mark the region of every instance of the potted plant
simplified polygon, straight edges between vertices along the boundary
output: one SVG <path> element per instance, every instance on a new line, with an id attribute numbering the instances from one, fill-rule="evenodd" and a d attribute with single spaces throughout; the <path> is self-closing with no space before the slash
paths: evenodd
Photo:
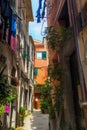
<path id="1" fill-rule="evenodd" d="M 9 113 L 10 109 L 9 103 L 15 99 L 17 97 L 13 98 L 12 97 L 13 93 L 15 96 L 16 92 L 15 90 L 17 89 L 15 88 L 10 85 L 9 86 L 8 80 L 8 76 L 4 74 L 4 70 L 6 69 L 6 65 L 2 68 L 0 68 L 0 113 L 1 119 L 0 120 L 2 120 L 2 115 L 4 115 L 4 117 L 3 122 L 5 118 L 5 121 L 7 121 L 6 118 Z M 5 126 L 1 125 L 0 128 L 1 126 L 0 130 L 3 129 L 4 130 L 4 128 L 7 129 L 6 122 L 1 124 L 5 124 L 3 125 Z"/>
<path id="2" fill-rule="evenodd" d="M 25 114 L 25 109 L 22 105 L 19 110 L 19 118 L 20 126 L 24 126 L 23 125 Z"/>
<path id="3" fill-rule="evenodd" d="M 41 105 L 41 109 L 42 113 L 48 113 L 48 102 L 47 98 L 43 99 L 44 98 L 41 98 L 40 105 Z"/>
<path id="4" fill-rule="evenodd" d="M 4 110 L 5 106 L 1 104 L 0 105 L 0 118 L 4 112 Z"/>
<path id="5" fill-rule="evenodd" d="M 41 88 L 41 99 L 40 103 L 42 112 L 44 113 L 48 113 L 48 108 L 50 101 L 50 93 L 51 87 L 48 80 L 44 83 L 46 84 L 42 87 Z"/>

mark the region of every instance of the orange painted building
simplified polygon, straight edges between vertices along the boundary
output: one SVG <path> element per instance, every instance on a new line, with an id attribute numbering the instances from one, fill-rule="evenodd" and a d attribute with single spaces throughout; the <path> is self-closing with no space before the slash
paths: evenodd
<path id="1" fill-rule="evenodd" d="M 47 80 L 48 76 L 48 54 L 47 47 L 45 43 L 46 42 L 42 42 L 35 40 L 34 39 L 35 51 L 34 68 L 34 76 L 35 86 L 40 87 L 44 85 L 46 80 Z M 36 109 L 40 109 L 40 89 L 35 89 L 34 92 L 34 106 Z"/>

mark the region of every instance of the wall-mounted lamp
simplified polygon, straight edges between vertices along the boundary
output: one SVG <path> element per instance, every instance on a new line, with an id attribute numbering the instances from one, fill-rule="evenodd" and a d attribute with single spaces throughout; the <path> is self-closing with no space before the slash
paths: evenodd
<path id="1" fill-rule="evenodd" d="M 35 101 L 38 102 L 38 98 L 36 96 Z"/>

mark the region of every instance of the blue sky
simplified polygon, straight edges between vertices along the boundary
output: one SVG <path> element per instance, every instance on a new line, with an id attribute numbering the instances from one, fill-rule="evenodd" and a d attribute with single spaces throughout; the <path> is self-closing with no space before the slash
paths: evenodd
<path id="1" fill-rule="evenodd" d="M 33 38 L 33 39 L 37 40 L 42 41 L 43 37 L 41 34 L 42 30 L 41 32 L 42 28 L 42 24 L 43 26 L 43 30 L 46 26 L 46 22 L 42 21 L 40 22 L 42 23 L 37 23 L 36 15 L 37 13 L 38 6 L 39 0 L 31 0 L 32 4 L 32 8 L 33 12 L 34 22 L 29 22 L 29 36 L 30 34 Z M 44 24 L 43 25 L 43 23 L 44 23 Z"/>

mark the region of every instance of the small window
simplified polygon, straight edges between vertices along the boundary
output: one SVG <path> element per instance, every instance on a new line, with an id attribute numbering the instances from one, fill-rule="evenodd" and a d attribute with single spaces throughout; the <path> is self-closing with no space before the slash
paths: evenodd
<path id="1" fill-rule="evenodd" d="M 36 55 L 37 59 L 42 59 L 42 53 L 41 52 L 37 52 Z"/>
<path id="2" fill-rule="evenodd" d="M 46 51 L 42 51 L 44 52 L 37 52 L 36 54 L 36 58 L 39 59 L 46 59 L 47 55 L 46 56 Z"/>
<path id="3" fill-rule="evenodd" d="M 38 74 L 38 68 L 34 68 L 34 76 L 37 76 Z"/>

